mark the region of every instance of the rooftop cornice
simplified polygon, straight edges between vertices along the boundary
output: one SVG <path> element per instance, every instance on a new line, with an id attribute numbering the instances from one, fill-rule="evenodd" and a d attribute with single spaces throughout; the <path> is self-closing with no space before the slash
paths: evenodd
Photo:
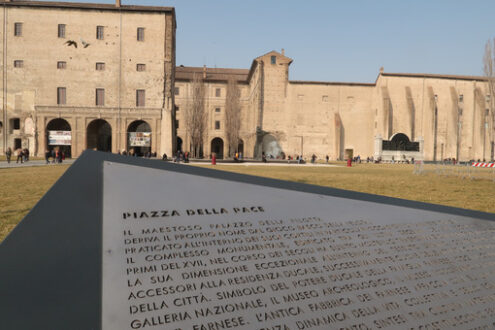
<path id="1" fill-rule="evenodd" d="M 143 12 L 167 12 L 175 15 L 175 7 L 151 6 L 125 5 L 117 6 L 113 4 L 84 3 L 61 2 L 49 1 L 17 1 L 13 0 L 9 1 L 4 0 L 0 0 L 0 5 L 11 7 L 18 7 L 20 6 L 25 7 L 48 8 L 60 8 L 88 10 L 103 10 L 120 11 Z"/>

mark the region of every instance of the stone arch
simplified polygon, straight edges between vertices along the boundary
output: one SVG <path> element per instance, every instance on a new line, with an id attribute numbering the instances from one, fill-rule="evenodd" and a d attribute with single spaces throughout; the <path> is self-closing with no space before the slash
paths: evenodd
<path id="1" fill-rule="evenodd" d="M 406 134 L 402 133 L 395 133 L 389 141 L 382 141 L 382 150 L 397 151 L 420 151 L 419 149 L 420 147 L 418 142 L 411 142 L 409 138 Z"/>
<path id="2" fill-rule="evenodd" d="M 283 151 L 278 141 L 273 135 L 269 134 L 268 134 L 263 137 L 262 150 L 268 158 L 272 156 L 273 156 L 273 158 L 281 157 L 283 155 Z"/>
<path id="3" fill-rule="evenodd" d="M 58 150 L 64 153 L 65 157 L 70 158 L 72 153 L 72 135 L 71 126 L 67 120 L 62 118 L 56 118 L 51 120 L 50 120 L 46 126 L 46 147 L 45 145 L 47 151 Z"/>
<path id="4" fill-rule="evenodd" d="M 215 153 L 217 159 L 223 159 L 224 154 L 223 156 L 224 143 L 223 139 L 219 138 L 220 137 L 216 137 L 211 140 L 211 149 L 210 149 L 212 154 Z"/>
<path id="5" fill-rule="evenodd" d="M 137 155 L 142 156 L 146 155 L 146 153 L 151 152 L 152 144 L 151 133 L 151 126 L 146 121 L 142 120 L 135 120 L 128 125 L 127 132 L 127 151 Z"/>
<path id="6" fill-rule="evenodd" d="M 106 120 L 102 119 L 95 119 L 88 124 L 86 131 L 86 145 L 87 149 L 94 149 L 99 151 L 112 152 L 112 128 L 110 124 Z"/>
<path id="7" fill-rule="evenodd" d="M 392 148 L 394 148 L 394 150 L 406 150 L 406 146 L 410 143 L 410 140 L 406 134 L 402 133 L 397 133 L 393 135 L 391 139 L 390 138 Z"/>

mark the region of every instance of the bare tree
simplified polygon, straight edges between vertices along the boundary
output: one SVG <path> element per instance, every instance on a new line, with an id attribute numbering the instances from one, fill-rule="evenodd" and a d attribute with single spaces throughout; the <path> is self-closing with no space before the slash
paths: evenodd
<path id="1" fill-rule="evenodd" d="M 240 90 L 237 83 L 234 79 L 229 79 L 227 86 L 226 96 L 225 111 L 225 128 L 227 144 L 228 144 L 229 156 L 238 151 L 238 147 L 240 138 L 239 134 L 241 123 L 240 95 Z"/>
<path id="2" fill-rule="evenodd" d="M 495 38 L 492 40 L 488 40 L 485 45 L 485 51 L 483 59 L 483 68 L 484 74 L 487 79 L 488 94 L 486 100 L 488 112 L 487 116 L 489 133 L 490 147 L 490 157 L 493 161 L 494 157 L 495 141 L 495 75 Z"/>
<path id="3" fill-rule="evenodd" d="M 187 132 L 190 138 L 191 146 L 191 150 L 190 150 L 192 157 L 200 157 L 201 146 L 203 145 L 203 140 L 207 125 L 207 113 L 205 107 L 205 86 L 200 74 L 194 74 L 192 85 L 192 96 L 191 101 L 187 104 L 185 116 Z"/>

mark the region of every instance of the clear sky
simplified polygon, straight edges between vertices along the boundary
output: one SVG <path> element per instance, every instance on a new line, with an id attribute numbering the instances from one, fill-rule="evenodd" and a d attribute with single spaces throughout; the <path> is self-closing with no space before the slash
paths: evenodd
<path id="1" fill-rule="evenodd" d="M 290 80 L 342 81 L 351 82 L 374 82 L 381 66 L 388 72 L 432 73 L 474 75 L 482 75 L 482 59 L 486 40 L 495 37 L 495 0 L 342 0 L 338 1 L 324 0 L 209 0 L 121 0 L 124 4 L 171 6 L 176 7 L 177 25 L 177 65 L 240 68 L 249 68 L 254 58 L 267 52 L 284 48 L 287 56 L 293 59 L 290 71 Z M 76 1 L 66 0 L 76 2 L 116 3 L 112 0 Z"/>

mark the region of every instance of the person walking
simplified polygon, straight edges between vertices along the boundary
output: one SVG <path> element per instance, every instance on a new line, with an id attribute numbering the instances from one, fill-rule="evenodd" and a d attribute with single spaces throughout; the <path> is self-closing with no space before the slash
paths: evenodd
<path id="1" fill-rule="evenodd" d="M 16 150 L 17 158 L 16 163 L 20 162 L 19 161 L 19 159 L 22 165 L 23 161 L 23 153 L 22 148 L 21 150 L 20 148 Z"/>
<path id="2" fill-rule="evenodd" d="M 8 163 L 10 163 L 12 154 L 12 149 L 9 147 L 6 152 L 6 158 Z"/>
<path id="3" fill-rule="evenodd" d="M 330 156 L 326 155 L 326 162 L 328 165 L 329 161 L 329 157 Z"/>

